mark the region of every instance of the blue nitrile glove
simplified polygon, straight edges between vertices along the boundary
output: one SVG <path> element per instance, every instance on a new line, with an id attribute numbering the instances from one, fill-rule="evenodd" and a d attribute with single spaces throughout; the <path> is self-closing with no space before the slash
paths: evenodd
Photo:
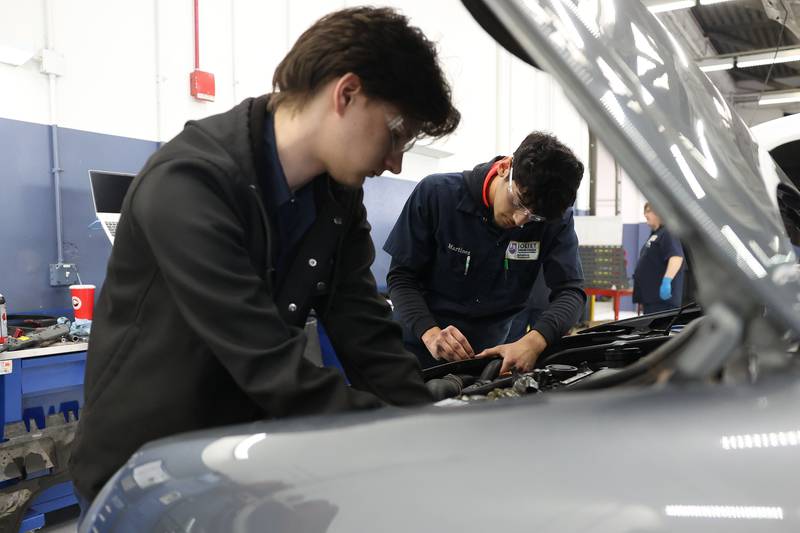
<path id="1" fill-rule="evenodd" d="M 672 289 L 671 284 L 673 278 L 665 277 L 662 280 L 659 291 L 659 295 L 662 300 L 669 300 L 672 295 Z"/>

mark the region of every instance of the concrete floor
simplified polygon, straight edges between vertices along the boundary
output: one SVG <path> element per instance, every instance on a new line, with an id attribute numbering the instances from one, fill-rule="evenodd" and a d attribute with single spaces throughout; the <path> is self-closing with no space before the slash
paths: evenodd
<path id="1" fill-rule="evenodd" d="M 594 312 L 594 320 L 597 321 L 603 320 L 614 321 L 613 303 L 610 299 L 607 301 L 602 301 L 596 300 Z M 623 311 L 621 310 L 619 314 L 619 320 L 637 316 L 636 312 L 628 311 Z"/>

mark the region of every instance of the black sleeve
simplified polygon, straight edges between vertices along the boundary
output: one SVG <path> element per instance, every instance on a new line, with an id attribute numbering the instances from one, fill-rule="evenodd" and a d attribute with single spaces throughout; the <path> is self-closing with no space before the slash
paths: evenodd
<path id="1" fill-rule="evenodd" d="M 238 201 L 234 191 L 224 189 L 218 176 L 224 172 L 208 164 L 176 160 L 152 170 L 158 174 L 143 180 L 132 198 L 131 210 L 135 225 L 147 241 L 158 267 L 153 276 L 163 276 L 170 295 L 193 333 L 202 339 L 242 390 L 270 416 L 277 417 L 381 406 L 380 400 L 374 394 L 349 387 L 336 370 L 317 367 L 303 357 L 306 338 L 302 329 L 289 326 L 282 320 L 267 285 L 258 274 L 246 246 L 245 230 L 232 206 Z"/>
<path id="2" fill-rule="evenodd" d="M 570 287 L 551 292 L 550 306 L 541 314 L 532 328 L 542 334 L 549 346 L 567 333 L 572 326 L 577 323 L 581 316 L 586 302 L 586 294 L 580 287 Z"/>
<path id="3" fill-rule="evenodd" d="M 574 219 L 571 207 L 564 215 L 563 223 L 550 241 L 543 266 L 545 280 L 551 291 L 549 307 L 540 316 L 532 328 L 538 331 L 550 345 L 568 332 L 571 327 L 580 319 L 587 298 L 583 288 L 584 278 L 578 248 L 578 240 L 574 228 Z"/>
<path id="4" fill-rule="evenodd" d="M 424 298 L 417 274 L 412 268 L 402 265 L 393 259 L 387 277 L 388 291 L 393 304 L 399 315 L 402 322 L 408 325 L 416 338 L 421 338 L 423 333 L 429 329 L 438 325 L 430 311 Z"/>
<path id="5" fill-rule="evenodd" d="M 322 318 L 338 357 L 354 387 L 370 392 L 388 403 L 395 405 L 413 405 L 432 402 L 432 398 L 422 379 L 418 359 L 404 349 L 400 326 L 392 319 L 391 310 L 385 299 L 378 294 L 376 283 L 370 268 L 376 254 L 370 235 L 370 226 L 366 219 L 366 211 L 359 199 L 359 212 L 344 238 L 336 278 L 336 287 L 329 298 L 329 302 Z"/>

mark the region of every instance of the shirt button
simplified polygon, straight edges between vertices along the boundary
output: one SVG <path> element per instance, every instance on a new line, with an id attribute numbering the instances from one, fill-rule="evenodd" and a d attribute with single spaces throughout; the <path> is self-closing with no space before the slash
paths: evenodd
<path id="1" fill-rule="evenodd" d="M 316 287 L 318 291 L 323 291 L 325 290 L 327 286 L 325 282 L 318 282 L 316 285 Z"/>
<path id="2" fill-rule="evenodd" d="M 248 186 L 250 187 L 249 188 L 252 190 L 256 190 L 256 186 L 252 184 Z"/>
<path id="3" fill-rule="evenodd" d="M 288 310 L 291 312 L 295 312 L 297 309 L 297 305 L 294 303 L 290 303 L 288 306 Z"/>
<path id="4" fill-rule="evenodd" d="M 309 266 L 314 267 L 318 266 L 317 265 L 317 260 L 313 258 L 310 258 L 308 261 Z"/>
<path id="5" fill-rule="evenodd" d="M 290 203 L 293 204 L 296 202 L 296 198 L 295 197 L 291 197 L 293 198 L 290 198 Z"/>
<path id="6" fill-rule="evenodd" d="M 341 223 L 343 222 L 341 217 L 334 217 L 333 220 L 334 224 L 339 225 L 343 224 Z"/>
<path id="7" fill-rule="evenodd" d="M 475 303 L 480 304 L 480 300 L 481 299 L 477 298 L 475 299 Z"/>

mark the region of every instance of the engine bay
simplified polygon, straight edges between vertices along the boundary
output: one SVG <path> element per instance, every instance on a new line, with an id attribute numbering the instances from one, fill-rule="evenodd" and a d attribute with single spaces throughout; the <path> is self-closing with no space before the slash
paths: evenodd
<path id="1" fill-rule="evenodd" d="M 532 371 L 523 373 L 515 372 L 499 375 L 503 359 L 498 357 L 475 359 L 446 363 L 425 370 L 423 374 L 427 386 L 437 401 L 473 402 L 518 397 L 545 392 L 604 388 L 640 379 L 663 360 L 661 346 L 681 335 L 684 327 L 702 315 L 700 308 L 694 304 L 681 309 L 648 315 L 596 326 L 563 338 L 542 353 Z"/>

